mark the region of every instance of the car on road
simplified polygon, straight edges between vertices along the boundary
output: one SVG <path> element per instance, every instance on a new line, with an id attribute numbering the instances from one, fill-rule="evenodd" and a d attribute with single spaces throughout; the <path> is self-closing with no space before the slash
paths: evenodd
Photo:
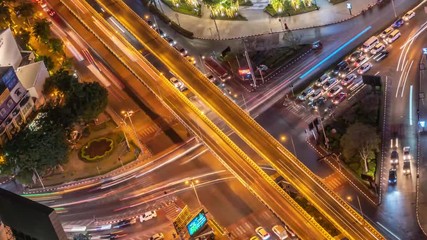
<path id="1" fill-rule="evenodd" d="M 348 75 L 343 79 L 341 81 L 341 85 L 346 86 L 347 86 L 353 82 L 355 78 L 356 80 L 357 76 L 357 75 L 353 73 L 352 73 Z"/>
<path id="2" fill-rule="evenodd" d="M 368 56 L 364 54 L 365 55 L 362 55 L 355 61 L 353 65 L 355 66 L 353 67 L 358 67 L 363 64 L 369 60 Z"/>
<path id="3" fill-rule="evenodd" d="M 358 73 L 361 75 L 367 72 L 371 69 L 373 65 L 369 62 L 367 62 L 360 66 L 359 70 L 358 68 Z"/>
<path id="4" fill-rule="evenodd" d="M 164 39 L 168 42 L 170 46 L 174 46 L 178 43 L 170 37 L 168 36 L 164 37 Z"/>
<path id="5" fill-rule="evenodd" d="M 260 240 L 257 236 L 253 236 L 248 240 Z"/>
<path id="6" fill-rule="evenodd" d="M 391 26 L 387 28 L 380 34 L 380 38 L 384 39 L 388 37 L 388 35 L 395 29 Z"/>
<path id="7" fill-rule="evenodd" d="M 322 96 L 317 99 L 313 101 L 311 101 L 308 103 L 308 107 L 309 106 L 315 110 L 318 110 L 319 106 L 320 107 L 325 104 L 326 98 Z"/>
<path id="8" fill-rule="evenodd" d="M 175 87 L 182 92 L 182 91 L 186 90 L 186 88 L 182 82 L 175 77 L 171 77 L 170 80 Z"/>
<path id="9" fill-rule="evenodd" d="M 323 74 L 320 78 L 316 80 L 315 84 L 317 87 L 321 87 L 322 86 L 330 79 L 330 74 L 328 73 L 324 73 L 326 74 Z"/>
<path id="10" fill-rule="evenodd" d="M 408 11 L 402 18 L 404 21 L 408 21 L 414 17 L 415 17 L 415 12 L 411 10 L 412 11 Z"/>
<path id="11" fill-rule="evenodd" d="M 406 22 L 401 18 L 398 19 L 394 22 L 392 26 L 395 28 L 399 28 Z"/>
<path id="12" fill-rule="evenodd" d="M 372 48 L 370 52 L 373 56 L 374 55 L 381 51 L 385 49 L 385 45 L 382 43 L 378 43 L 373 49 Z"/>
<path id="13" fill-rule="evenodd" d="M 149 211 L 147 212 L 146 212 L 140 216 L 140 221 L 141 223 L 152 219 L 157 217 L 157 212 L 155 211 Z"/>
<path id="14" fill-rule="evenodd" d="M 328 97 L 333 97 L 335 96 L 343 90 L 343 87 L 339 85 L 337 85 L 335 86 L 328 91 Z"/>
<path id="15" fill-rule="evenodd" d="M 120 221 L 112 226 L 112 228 L 118 229 L 116 228 L 122 228 L 127 227 L 135 223 L 136 223 L 136 219 L 127 219 Z"/>
<path id="16" fill-rule="evenodd" d="M 46 12 L 52 17 L 55 16 L 56 12 L 52 9 L 50 9 Z"/>
<path id="17" fill-rule="evenodd" d="M 380 52 L 373 56 L 372 59 L 373 59 L 377 62 L 381 61 L 382 60 L 388 56 L 388 51 L 386 50 L 384 50 Z"/>
<path id="18" fill-rule="evenodd" d="M 410 161 L 408 160 L 405 161 L 404 159 L 403 166 L 403 174 L 406 175 L 411 174 L 410 163 Z"/>
<path id="19" fill-rule="evenodd" d="M 397 30 L 397 29 L 393 31 L 387 38 L 387 42 L 390 44 L 397 40 L 399 37 L 400 39 L 401 34 L 399 30 Z"/>
<path id="20" fill-rule="evenodd" d="M 188 55 L 184 57 L 186 58 L 185 59 L 190 63 L 194 65 L 196 64 L 196 61 L 194 57 Z"/>
<path id="21" fill-rule="evenodd" d="M 165 38 L 167 35 L 162 29 L 158 28 L 154 28 L 159 35 L 163 38 Z"/>
<path id="22" fill-rule="evenodd" d="M 333 104 L 337 105 L 343 101 L 344 101 L 347 96 L 347 94 L 343 92 L 340 92 L 339 94 L 334 97 L 332 101 L 333 103 Z"/>
<path id="23" fill-rule="evenodd" d="M 188 51 L 184 48 L 178 44 L 177 43 L 174 47 L 181 55 L 185 57 L 186 56 L 188 55 Z"/>
<path id="24" fill-rule="evenodd" d="M 403 158 L 404 162 L 406 160 L 410 160 L 411 158 L 410 152 L 410 148 L 409 146 L 405 146 L 404 148 L 403 146 Z"/>
<path id="25" fill-rule="evenodd" d="M 389 184 L 396 184 L 397 182 L 397 170 L 394 168 L 393 168 L 389 170 L 389 178 L 388 180 Z"/>
<path id="26" fill-rule="evenodd" d="M 283 240 L 288 238 L 288 235 L 285 228 L 283 226 L 279 225 L 274 225 L 276 226 L 273 226 L 272 230 L 280 240 Z"/>
<path id="27" fill-rule="evenodd" d="M 164 238 L 164 234 L 162 233 L 158 233 L 154 234 L 154 235 L 150 237 L 150 240 L 163 240 Z"/>
<path id="28" fill-rule="evenodd" d="M 210 82 L 215 83 L 217 80 L 218 79 L 214 76 L 212 75 L 214 74 L 208 73 L 204 75 L 206 76 L 206 77 Z"/>
<path id="29" fill-rule="evenodd" d="M 345 61 L 341 61 L 341 62 L 337 64 L 338 65 L 334 68 L 333 72 L 335 76 L 344 77 L 350 69 L 349 64 Z"/>
<path id="30" fill-rule="evenodd" d="M 364 54 L 363 51 L 357 50 L 353 52 L 347 59 L 347 61 L 352 62 L 354 62 L 360 57 Z"/>
<path id="31" fill-rule="evenodd" d="M 339 83 L 339 82 L 336 78 L 332 78 L 330 79 L 323 85 L 323 89 L 326 91 L 328 91 Z"/>
<path id="32" fill-rule="evenodd" d="M 395 150 L 394 149 L 391 153 L 390 158 L 390 163 L 393 164 L 399 164 L 399 156 L 397 151 Z"/>
<path id="33" fill-rule="evenodd" d="M 307 99 L 314 91 L 315 90 L 311 87 L 309 87 L 305 89 L 298 97 L 299 99 L 303 101 Z"/>
<path id="34" fill-rule="evenodd" d="M 324 91 L 320 88 L 317 89 L 311 94 L 310 95 L 308 99 L 310 100 L 308 101 L 313 101 L 317 99 L 322 96 L 323 92 Z"/>
<path id="35" fill-rule="evenodd" d="M 270 238 L 270 234 L 262 227 L 259 227 L 255 229 L 256 232 L 258 236 L 262 238 L 264 240 L 264 239 L 268 239 Z"/>

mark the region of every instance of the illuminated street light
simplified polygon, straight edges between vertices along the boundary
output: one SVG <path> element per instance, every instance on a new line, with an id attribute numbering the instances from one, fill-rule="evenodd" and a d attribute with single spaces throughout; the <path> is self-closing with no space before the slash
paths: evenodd
<path id="1" fill-rule="evenodd" d="M 195 179 L 197 180 L 189 179 L 191 180 L 186 180 L 185 183 L 186 185 L 190 185 L 193 189 L 195 194 L 200 208 L 202 207 L 202 205 L 200 200 L 195 186 L 199 183 L 199 180 Z"/>
<path id="2" fill-rule="evenodd" d="M 121 113 L 125 118 L 123 122 L 126 124 L 126 118 L 129 118 L 129 123 L 130 121 L 131 127 L 132 129 L 136 139 L 137 139 L 141 152 L 143 151 L 142 148 L 142 144 L 139 139 L 136 131 L 132 120 L 131 117 L 135 112 L 133 110 L 130 110 L 126 111 L 121 111 Z"/>
<path id="3" fill-rule="evenodd" d="M 294 136 L 290 135 L 291 142 L 293 149 L 293 154 L 296 158 L 297 156 L 296 148 L 294 142 L 293 137 Z M 285 141 L 286 143 L 287 139 L 286 135 L 281 135 L 280 137 L 280 141 L 284 143 Z"/>

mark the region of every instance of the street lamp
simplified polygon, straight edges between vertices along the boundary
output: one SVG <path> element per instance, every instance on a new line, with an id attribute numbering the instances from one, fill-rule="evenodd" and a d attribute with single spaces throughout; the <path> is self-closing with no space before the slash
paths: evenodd
<path id="1" fill-rule="evenodd" d="M 297 156 L 296 148 L 294 142 L 293 137 L 294 136 L 290 135 L 291 142 L 293 149 L 293 153 L 295 156 L 296 158 Z M 287 139 L 286 135 L 281 135 L 280 137 L 280 141 L 282 142 L 286 142 L 287 140 Z"/>
<path id="2" fill-rule="evenodd" d="M 191 180 L 186 180 L 185 183 L 186 185 L 190 185 L 193 189 L 195 194 L 200 208 L 202 207 L 201 201 L 200 200 L 195 186 L 199 183 L 199 180 L 189 179 Z"/>
<path id="3" fill-rule="evenodd" d="M 126 124 L 126 118 L 129 118 L 129 121 L 131 125 L 131 127 L 133 131 L 134 135 L 138 142 L 139 146 L 139 147 L 142 153 L 142 145 L 139 139 L 136 131 L 132 120 L 131 117 L 135 112 L 133 110 L 123 111 L 125 110 L 121 111 L 122 114 L 125 118 L 123 122 Z"/>

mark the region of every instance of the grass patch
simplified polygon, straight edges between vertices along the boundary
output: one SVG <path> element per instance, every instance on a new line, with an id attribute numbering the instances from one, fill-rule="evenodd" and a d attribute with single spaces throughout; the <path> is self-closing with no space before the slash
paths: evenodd
<path id="1" fill-rule="evenodd" d="M 183 2 L 181 2 L 178 6 L 174 5 L 171 1 L 166 0 L 162 0 L 163 4 L 164 3 L 174 11 L 177 12 L 188 15 L 199 17 L 201 17 L 201 9 L 200 5 L 195 7 L 196 6 L 189 5 Z"/>
<path id="2" fill-rule="evenodd" d="M 264 11 L 268 14 L 273 17 L 280 17 L 291 16 L 305 13 L 313 11 L 318 10 L 318 7 L 314 5 L 313 5 L 309 7 L 304 7 L 297 9 L 290 8 L 280 13 L 278 12 L 277 12 L 270 4 L 265 7 Z"/>
<path id="3" fill-rule="evenodd" d="M 212 19 L 219 20 L 224 20 L 241 21 L 247 21 L 247 18 L 243 16 L 238 13 L 236 13 L 238 14 L 233 17 L 223 16 L 213 16 L 209 17 Z"/>
<path id="4" fill-rule="evenodd" d="M 249 0 L 239 0 L 239 6 L 253 6 L 253 3 Z"/>

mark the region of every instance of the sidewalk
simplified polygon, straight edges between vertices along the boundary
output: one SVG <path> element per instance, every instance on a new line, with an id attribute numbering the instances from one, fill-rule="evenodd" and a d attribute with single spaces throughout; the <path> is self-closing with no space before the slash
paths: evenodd
<path id="1" fill-rule="evenodd" d="M 216 20 L 220 37 L 222 39 L 229 39 L 255 35 L 265 34 L 284 31 L 282 25 L 278 18 L 273 18 L 263 11 L 263 6 L 267 4 L 263 2 L 258 4 L 259 0 L 253 0 L 254 6 L 241 6 L 239 12 L 243 16 L 247 18 L 247 21 L 228 20 Z M 352 5 L 352 16 L 346 6 L 346 2 L 334 5 L 325 0 L 316 0 L 320 10 L 289 17 L 282 18 L 287 24 L 291 30 L 301 29 L 327 25 L 344 21 L 360 14 L 362 10 L 368 8 L 369 5 L 374 5 L 378 0 L 363 0 L 351 1 Z M 203 16 L 200 18 L 175 12 L 166 5 L 159 1 L 165 14 L 173 21 L 177 22 L 179 18 L 180 25 L 184 28 L 193 32 L 195 38 L 208 39 L 218 39 L 218 34 L 213 20 L 208 17 L 210 13 L 204 7 Z M 402 0 L 394 0 L 397 2 Z"/>

